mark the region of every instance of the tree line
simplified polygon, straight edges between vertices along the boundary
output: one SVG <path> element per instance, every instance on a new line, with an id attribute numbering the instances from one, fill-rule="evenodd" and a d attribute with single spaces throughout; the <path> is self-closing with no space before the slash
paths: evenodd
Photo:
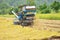
<path id="1" fill-rule="evenodd" d="M 51 11 L 53 11 L 57 13 L 59 12 L 60 8 L 60 2 L 54 1 L 54 2 L 49 5 L 49 6 L 45 3 L 41 5 L 37 8 L 39 12 L 40 11 L 42 13 L 51 13 Z"/>
<path id="2" fill-rule="evenodd" d="M 47 5 L 47 3 L 42 4 L 37 7 L 36 7 L 36 11 L 42 13 L 51 13 L 52 11 L 56 12 L 56 13 L 60 11 L 60 2 L 56 1 L 55 1 L 49 5 Z M 0 14 L 12 14 L 12 12 L 10 11 L 15 10 L 15 12 L 18 12 L 19 11 L 18 7 L 11 7 L 7 4 L 4 3 L 0 4 Z M 36 6 L 36 4 L 34 3 L 35 2 L 30 0 L 30 5 L 35 5 Z"/>

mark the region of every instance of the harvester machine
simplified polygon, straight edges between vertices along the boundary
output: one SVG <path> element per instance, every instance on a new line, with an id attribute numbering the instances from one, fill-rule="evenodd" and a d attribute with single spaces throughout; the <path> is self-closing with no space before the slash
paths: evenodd
<path id="1" fill-rule="evenodd" d="M 22 5 L 24 6 L 19 6 L 20 9 L 21 7 L 21 11 L 17 13 L 16 14 L 13 10 L 12 12 L 16 17 L 15 21 L 14 19 L 14 24 L 18 24 L 24 26 L 33 25 L 34 19 L 36 12 L 36 7 L 34 6 L 30 6 Z"/>

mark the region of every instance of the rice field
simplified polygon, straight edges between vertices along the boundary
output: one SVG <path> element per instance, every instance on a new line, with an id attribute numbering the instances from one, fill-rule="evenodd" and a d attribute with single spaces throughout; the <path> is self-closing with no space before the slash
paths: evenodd
<path id="1" fill-rule="evenodd" d="M 39 26 L 39 25 L 36 21 L 35 24 L 38 24 L 31 27 L 30 26 L 26 27 L 23 27 L 19 25 L 14 25 L 13 22 L 14 15 L 13 17 L 8 15 L 8 17 L 4 16 L 5 17 L 0 16 L 0 40 L 40 40 L 44 38 L 49 38 L 47 37 L 56 36 L 54 35 L 59 36 L 60 34 L 60 33 L 59 33 L 56 31 L 50 31 L 49 29 L 47 30 L 43 29 L 37 30 L 39 29 L 35 29 L 39 27 L 40 28 L 44 28 L 44 26 Z M 36 26 L 36 27 L 35 28 L 35 26 Z"/>
<path id="2" fill-rule="evenodd" d="M 44 19 L 55 20 L 60 20 L 60 13 L 54 13 L 56 14 L 50 13 L 52 14 L 37 14 L 37 17 L 41 18 L 39 19 Z"/>

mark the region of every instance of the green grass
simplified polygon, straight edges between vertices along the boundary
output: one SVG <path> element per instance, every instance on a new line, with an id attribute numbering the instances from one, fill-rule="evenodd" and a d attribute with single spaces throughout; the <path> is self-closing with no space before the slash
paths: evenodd
<path id="1" fill-rule="evenodd" d="M 8 15 L 0 15 L 0 17 L 6 17 L 11 18 L 16 17 L 14 15 L 10 15 L 6 14 Z"/>
<path id="2" fill-rule="evenodd" d="M 36 14 L 36 18 L 44 19 L 55 20 L 60 20 L 60 13 L 57 13 L 53 14 L 55 13 L 52 13 L 48 14 Z M 9 17 L 14 18 L 16 17 L 13 15 L 0 15 L 0 17 L 6 17 L 11 18 Z"/>
<path id="3" fill-rule="evenodd" d="M 38 17 L 41 19 L 45 19 L 56 20 L 60 20 L 60 14 L 37 14 L 37 18 Z"/>

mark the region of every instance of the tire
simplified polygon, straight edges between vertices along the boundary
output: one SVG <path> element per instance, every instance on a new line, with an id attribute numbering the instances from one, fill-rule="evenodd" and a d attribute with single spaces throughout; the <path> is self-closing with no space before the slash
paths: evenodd
<path id="1" fill-rule="evenodd" d="M 14 22 L 14 25 L 18 25 L 18 22 Z"/>
<path id="2" fill-rule="evenodd" d="M 27 26 L 29 24 L 25 23 L 21 23 L 21 26 Z"/>
<path id="3" fill-rule="evenodd" d="M 20 25 L 22 23 L 18 22 L 14 22 L 14 25 Z"/>

